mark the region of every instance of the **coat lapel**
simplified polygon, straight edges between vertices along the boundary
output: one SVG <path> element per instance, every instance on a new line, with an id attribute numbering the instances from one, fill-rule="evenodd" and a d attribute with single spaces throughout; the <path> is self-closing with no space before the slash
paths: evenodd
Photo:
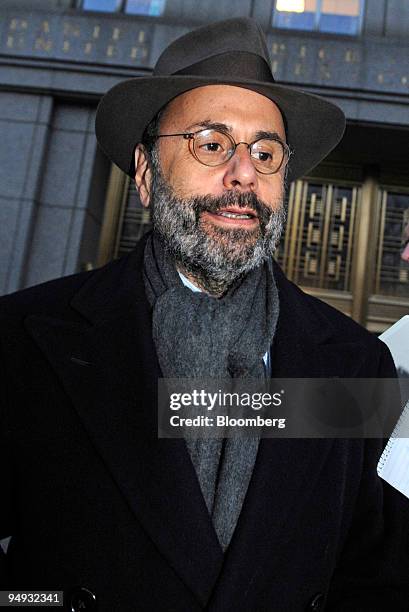
<path id="1" fill-rule="evenodd" d="M 157 378 L 161 375 L 150 333 L 150 314 L 143 287 L 141 275 L 143 248 L 129 257 L 95 274 L 71 303 L 92 325 L 79 325 L 37 316 L 27 317 L 26 326 L 46 356 L 71 400 L 91 440 L 136 516 L 161 552 L 203 605 L 208 599 L 221 568 L 223 555 L 206 508 L 184 440 L 157 439 Z"/>
<path id="2" fill-rule="evenodd" d="M 261 439 L 252 476 L 239 520 L 230 545 L 219 581 L 211 603 L 215 609 L 223 609 L 223 601 L 241 601 L 244 608 L 252 609 L 252 603 L 245 601 L 243 586 L 257 583 L 257 589 L 263 590 L 263 575 L 269 582 L 280 562 L 280 552 L 299 521 L 314 490 L 314 486 L 333 446 L 333 439 Z M 349 376 L 360 367 L 362 360 L 362 351 L 356 351 L 356 343 L 334 341 L 335 332 L 330 321 L 309 307 L 305 298 L 301 299 L 299 290 L 286 279 L 277 265 L 275 275 L 280 297 L 280 312 L 277 329 L 272 348 L 272 378 L 315 378 L 342 376 L 346 362 L 349 366 Z M 252 551 L 251 564 L 246 551 Z"/>

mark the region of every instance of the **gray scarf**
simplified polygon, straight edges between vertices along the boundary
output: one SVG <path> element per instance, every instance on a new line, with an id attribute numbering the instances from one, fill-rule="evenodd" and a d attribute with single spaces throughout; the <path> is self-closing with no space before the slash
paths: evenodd
<path id="1" fill-rule="evenodd" d="M 145 247 L 143 275 L 148 299 L 153 308 L 152 319 L 153 337 L 161 369 L 165 378 L 218 378 L 243 377 L 262 378 L 266 375 L 262 356 L 270 349 L 276 328 L 279 311 L 278 294 L 274 279 L 271 260 L 253 270 L 232 286 L 224 296 L 218 299 L 203 292 L 194 292 L 183 285 L 174 263 L 167 253 L 159 237 L 154 233 L 149 236 Z M 258 449 L 259 437 L 250 438 L 214 439 L 187 438 L 186 442 L 201 488 L 210 515 L 221 545 L 224 551 L 229 544 L 239 516 L 251 476 Z"/>

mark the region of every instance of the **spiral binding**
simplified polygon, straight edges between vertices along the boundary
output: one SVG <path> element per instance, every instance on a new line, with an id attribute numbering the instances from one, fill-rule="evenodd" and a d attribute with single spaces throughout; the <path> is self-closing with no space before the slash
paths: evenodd
<path id="1" fill-rule="evenodd" d="M 392 433 L 382 454 L 379 460 L 377 467 L 377 472 L 380 477 L 382 472 L 392 450 L 395 443 L 395 439 L 400 437 L 398 434 L 401 427 L 404 419 L 409 413 L 409 400 L 405 406 Z"/>

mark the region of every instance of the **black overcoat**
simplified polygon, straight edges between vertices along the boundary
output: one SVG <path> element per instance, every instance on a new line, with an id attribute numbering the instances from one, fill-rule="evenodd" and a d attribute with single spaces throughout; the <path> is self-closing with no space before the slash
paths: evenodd
<path id="1" fill-rule="evenodd" d="M 376 464 L 383 446 L 379 440 L 278 439 L 261 441 L 254 471 L 231 545 L 223 556 L 210 520 L 184 440 L 157 439 L 157 381 L 160 371 L 151 335 L 151 317 L 142 282 L 142 245 L 135 252 L 100 269 L 49 282 L 0 299 L 1 387 L 2 415 L 0 537 L 12 536 L 7 555 L 2 557 L 1 588 L 52 589 L 65 590 L 65 610 L 91 610 L 95 595 L 99 611 L 227 612 L 327 610 L 352 611 L 397 611 L 409 609 L 408 507 L 406 498 L 376 477 Z M 294 286 L 276 266 L 276 277 L 280 298 L 280 316 L 272 350 L 273 377 L 394 376 L 393 364 L 386 346 L 348 318 Z"/>

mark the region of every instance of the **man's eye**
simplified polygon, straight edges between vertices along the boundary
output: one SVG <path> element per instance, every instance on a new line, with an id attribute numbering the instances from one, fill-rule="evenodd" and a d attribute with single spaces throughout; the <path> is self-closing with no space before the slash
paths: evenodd
<path id="1" fill-rule="evenodd" d="M 209 152 L 218 152 L 222 151 L 222 148 L 220 144 L 216 142 L 209 142 L 209 143 L 202 144 L 200 148 L 204 149 L 204 151 Z"/>
<path id="2" fill-rule="evenodd" d="M 258 161 L 265 162 L 271 161 L 273 157 L 271 153 L 263 151 L 258 151 L 253 154 L 253 155 Z"/>

